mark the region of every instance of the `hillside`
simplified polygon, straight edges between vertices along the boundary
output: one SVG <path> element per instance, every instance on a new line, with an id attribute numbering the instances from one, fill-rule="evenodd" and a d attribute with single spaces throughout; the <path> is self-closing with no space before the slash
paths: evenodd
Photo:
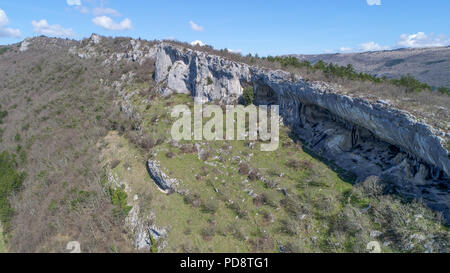
<path id="1" fill-rule="evenodd" d="M 273 70 L 269 66 L 282 66 L 205 47 L 195 47 L 175 42 L 148 41 L 129 38 L 110 38 L 94 35 L 81 41 L 39 37 L 6 47 L 0 55 L 0 161 L 1 178 L 0 219 L 4 232 L 5 247 L 0 241 L 0 249 L 16 252 L 65 252 L 68 241 L 79 241 L 83 252 L 368 252 L 367 243 L 377 240 L 384 252 L 449 252 L 449 229 L 444 223 L 449 219 L 449 160 L 446 145 L 448 138 L 448 96 L 429 92 L 409 93 L 398 87 L 331 79 L 326 82 L 317 80 L 325 77 L 319 73 Z M 275 152 L 261 152 L 262 141 L 174 141 L 169 130 L 175 119 L 171 115 L 172 106 L 183 104 L 192 110 L 195 99 L 216 105 L 237 104 L 245 89 L 250 90 L 256 105 L 280 103 L 280 145 Z M 360 93 L 346 86 L 372 87 Z M 395 95 L 375 92 L 386 87 L 394 91 Z M 404 111 L 416 110 L 419 119 Z"/>
<path id="2" fill-rule="evenodd" d="M 433 48 L 427 48 L 405 49 L 355 53 L 324 54 L 314 55 L 290 55 L 295 56 L 301 60 L 306 60 L 313 63 L 321 60 L 327 63 L 333 63 L 342 66 L 350 64 L 359 72 L 369 73 L 378 77 L 399 78 L 408 74 L 423 82 L 435 87 L 445 87 L 450 88 L 450 47 L 437 47 Z"/>

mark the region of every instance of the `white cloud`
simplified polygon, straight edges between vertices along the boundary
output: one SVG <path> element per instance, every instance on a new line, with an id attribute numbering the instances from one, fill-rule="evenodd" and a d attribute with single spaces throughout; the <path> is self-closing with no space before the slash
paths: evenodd
<path id="1" fill-rule="evenodd" d="M 103 15 L 120 16 L 122 15 L 116 10 L 111 8 L 108 8 L 98 7 L 93 9 L 93 14 L 96 16 Z"/>
<path id="2" fill-rule="evenodd" d="M 411 34 L 402 34 L 397 42 L 397 46 L 400 47 L 413 47 L 411 48 L 420 47 L 434 47 L 445 46 L 450 45 L 450 39 L 448 38 L 444 35 L 434 35 L 433 33 L 428 35 L 423 32 L 417 32 L 419 33 Z"/>
<path id="3" fill-rule="evenodd" d="M 31 23 L 33 27 L 33 31 L 40 34 L 49 36 L 60 37 L 72 37 L 76 36 L 72 29 L 68 29 L 64 28 L 57 24 L 51 25 L 44 19 L 43 19 L 39 21 L 32 21 Z"/>
<path id="4" fill-rule="evenodd" d="M 0 37 L 17 38 L 21 37 L 21 33 L 19 29 L 7 28 L 0 27 Z"/>
<path id="5" fill-rule="evenodd" d="M 12 29 L 14 28 L 5 27 L 9 24 L 9 20 L 5 12 L 1 9 L 0 10 L 0 37 L 4 37 L 17 38 L 21 36 L 21 33 L 19 29 Z"/>
<path id="6" fill-rule="evenodd" d="M 198 40 L 196 40 L 190 43 L 192 44 L 190 45 L 194 46 L 198 45 L 199 46 L 205 46 L 205 45 L 202 41 Z"/>
<path id="7" fill-rule="evenodd" d="M 0 27 L 3 26 L 7 25 L 9 22 L 9 20 L 5 12 L 1 9 L 0 10 Z"/>
<path id="8" fill-rule="evenodd" d="M 66 0 L 67 5 L 72 6 L 81 6 L 81 0 Z"/>
<path id="9" fill-rule="evenodd" d="M 227 49 L 230 53 L 239 54 L 243 53 L 242 52 L 242 50 L 240 49 L 235 50 L 231 49 Z"/>
<path id="10" fill-rule="evenodd" d="M 115 21 L 111 18 L 107 16 L 98 16 L 100 17 L 96 17 L 91 21 L 95 24 L 104 28 L 108 30 L 116 30 L 114 31 L 120 30 L 124 30 L 131 29 L 132 27 L 132 23 L 130 19 L 126 18 L 119 23 L 113 22 Z"/>
<path id="11" fill-rule="evenodd" d="M 195 31 L 201 32 L 205 29 L 203 27 L 198 25 L 192 21 L 189 22 L 191 28 Z"/>
<path id="12" fill-rule="evenodd" d="M 380 6 L 381 4 L 381 0 L 366 0 L 368 5 L 372 6 L 375 5 Z"/>
<path id="13" fill-rule="evenodd" d="M 341 52 L 349 52 L 353 51 L 353 48 L 347 47 L 342 47 L 338 50 Z"/>
<path id="14" fill-rule="evenodd" d="M 378 51 L 390 49 L 389 48 L 388 46 L 381 46 L 373 41 L 365 43 L 359 45 L 359 49 L 363 51 Z"/>

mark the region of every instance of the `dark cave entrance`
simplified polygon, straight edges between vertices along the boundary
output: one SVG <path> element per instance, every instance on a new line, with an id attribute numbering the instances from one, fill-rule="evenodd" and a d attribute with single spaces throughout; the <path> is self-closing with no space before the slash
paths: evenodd
<path id="1" fill-rule="evenodd" d="M 266 105 L 270 106 L 271 105 L 275 105 L 279 104 L 279 100 L 278 96 L 274 90 L 269 86 L 265 84 L 255 84 L 255 99 L 254 101 L 255 105 Z"/>

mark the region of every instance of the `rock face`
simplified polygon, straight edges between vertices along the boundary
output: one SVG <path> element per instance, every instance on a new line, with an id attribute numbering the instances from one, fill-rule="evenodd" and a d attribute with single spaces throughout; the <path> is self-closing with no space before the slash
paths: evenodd
<path id="1" fill-rule="evenodd" d="M 151 160 L 150 159 L 147 163 L 147 170 L 150 176 L 154 181 L 161 191 L 168 193 L 171 191 L 175 191 L 177 184 L 178 186 L 178 182 L 176 179 L 172 179 L 170 178 L 160 169 L 159 162 Z"/>
<path id="2" fill-rule="evenodd" d="M 251 76 L 249 67 L 235 62 L 229 61 L 213 55 L 209 55 L 199 52 L 187 49 L 184 51 L 163 43 L 157 48 L 156 59 L 155 81 L 160 82 L 167 80 L 167 87 L 163 92 L 164 94 L 179 93 L 191 94 L 197 99 L 204 101 L 210 101 L 219 100 L 232 101 L 237 99 L 243 93 L 242 81 L 251 81 Z"/>
<path id="3" fill-rule="evenodd" d="M 408 195 L 424 197 L 430 206 L 443 212 L 447 219 L 450 219 L 450 200 L 449 195 L 450 155 L 443 145 L 444 140 L 435 134 L 435 130 L 429 126 L 419 122 L 408 113 L 391 108 L 384 102 L 372 103 L 368 101 L 339 94 L 323 82 L 309 82 L 283 71 L 272 71 L 239 63 L 217 56 L 176 46 L 166 43 L 162 43 L 157 46 L 155 80 L 159 83 L 163 83 L 160 92 L 166 95 L 173 93 L 191 94 L 197 101 L 210 101 L 235 102 L 242 95 L 244 86 L 252 85 L 255 93 L 255 103 L 261 105 L 276 104 L 280 106 L 280 112 L 285 124 L 290 125 L 312 150 L 333 161 L 340 167 L 351 172 L 357 176 L 357 180 L 361 181 L 374 174 L 391 181 L 396 185 L 398 191 Z"/>

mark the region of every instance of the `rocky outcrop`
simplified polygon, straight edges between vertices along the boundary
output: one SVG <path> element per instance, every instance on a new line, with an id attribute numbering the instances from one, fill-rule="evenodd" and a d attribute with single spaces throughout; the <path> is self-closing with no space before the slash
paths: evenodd
<path id="1" fill-rule="evenodd" d="M 157 82 L 167 81 L 167 87 L 162 90 L 163 94 L 180 93 L 192 94 L 197 99 L 204 101 L 210 101 L 219 100 L 232 101 L 237 99 L 243 93 L 242 81 L 251 81 L 251 74 L 248 66 L 227 60 L 220 57 L 199 52 L 188 49 L 183 50 L 163 43 L 158 48 L 156 53 L 155 78 Z"/>
<path id="2" fill-rule="evenodd" d="M 123 41 L 118 45 L 119 49 L 112 50 L 113 52 L 101 44 L 107 39 L 96 34 L 92 34 L 91 37 L 80 42 L 81 43 L 70 48 L 69 53 L 73 54 L 83 59 L 99 58 L 104 59 L 103 64 L 106 65 L 113 65 L 123 60 L 131 62 L 136 62 L 142 65 L 146 60 L 155 58 L 156 52 L 156 46 L 144 42 L 140 40 L 131 39 Z"/>
<path id="3" fill-rule="evenodd" d="M 161 191 L 168 193 L 176 191 L 176 189 L 178 185 L 178 180 L 176 179 L 169 178 L 160 168 L 160 163 L 156 161 L 150 160 L 149 160 L 146 165 L 148 173 L 152 179 Z"/>
<path id="4" fill-rule="evenodd" d="M 234 102 L 242 95 L 244 86 L 252 85 L 255 93 L 255 103 L 262 105 L 276 104 L 280 106 L 280 114 L 284 120 L 308 145 L 312 150 L 335 162 L 338 166 L 355 174 L 358 180 L 363 180 L 372 175 L 380 176 L 393 182 L 402 193 L 413 196 L 421 196 L 433 207 L 443 212 L 450 219 L 449 177 L 450 173 L 450 156 L 444 145 L 444 141 L 432 127 L 420 122 L 413 116 L 406 112 L 391 108 L 381 101 L 374 103 L 369 101 L 340 94 L 324 82 L 308 82 L 299 77 L 283 71 L 273 71 L 251 66 L 206 53 L 185 48 L 162 42 L 157 49 L 155 79 L 158 83 L 165 83 L 160 90 L 161 94 L 182 93 L 190 94 L 198 101 L 211 101 Z"/>

